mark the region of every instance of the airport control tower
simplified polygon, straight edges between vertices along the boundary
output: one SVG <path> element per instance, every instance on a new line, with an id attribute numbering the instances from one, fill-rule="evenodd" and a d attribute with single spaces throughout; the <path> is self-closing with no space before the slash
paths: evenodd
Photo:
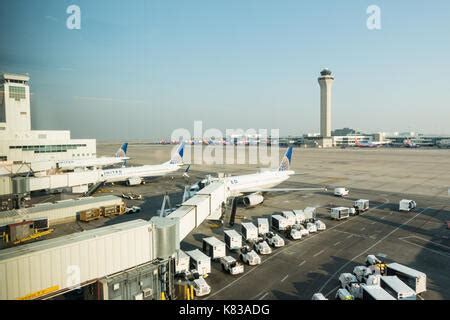
<path id="1" fill-rule="evenodd" d="M 334 80 L 332 73 L 329 69 L 323 69 L 320 73 L 321 75 L 318 80 L 320 87 L 321 95 L 320 93 L 321 101 L 321 122 L 321 126 L 320 130 L 321 136 L 321 141 L 320 145 L 323 147 L 332 147 L 331 128 L 331 107 L 332 91 L 332 87 Z"/>

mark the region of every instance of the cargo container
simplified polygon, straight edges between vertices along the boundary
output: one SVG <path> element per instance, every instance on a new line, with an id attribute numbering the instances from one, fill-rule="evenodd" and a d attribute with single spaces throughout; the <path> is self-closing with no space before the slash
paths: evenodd
<path id="1" fill-rule="evenodd" d="M 332 208 L 330 212 L 330 216 L 332 219 L 339 220 L 345 219 L 349 218 L 350 214 L 350 208 L 346 207 L 335 207 L 337 208 Z"/>
<path id="2" fill-rule="evenodd" d="M 294 213 L 296 217 L 296 224 L 303 224 L 306 220 L 305 214 L 304 214 L 303 210 L 293 210 Z"/>
<path id="3" fill-rule="evenodd" d="M 416 295 L 415 291 L 408 286 L 396 276 L 382 276 L 380 284 L 383 289 L 393 296 L 398 300 L 416 300 Z"/>
<path id="4" fill-rule="evenodd" d="M 238 231 L 232 230 L 225 230 L 224 233 L 224 238 L 226 245 L 229 249 L 230 250 L 240 250 L 242 247 L 242 235 L 237 232 Z"/>
<path id="5" fill-rule="evenodd" d="M 18 248 L 11 248 L 0 250 L 0 300 L 21 299 L 35 299 L 53 293 L 61 293 L 68 289 L 133 267 L 154 260 L 152 223 L 142 220 L 135 220 L 128 222 L 122 223 L 47 240 L 26 244 Z"/>
<path id="6" fill-rule="evenodd" d="M 303 212 L 304 213 L 306 222 L 313 222 L 316 218 L 316 208 L 314 207 L 308 207 L 304 209 Z"/>
<path id="7" fill-rule="evenodd" d="M 14 242 L 25 238 L 35 233 L 34 222 L 32 221 L 24 221 L 22 222 L 17 223 L 9 225 L 8 226 L 7 230 L 8 228 L 7 234 L 8 232 L 9 241 Z"/>
<path id="8" fill-rule="evenodd" d="M 258 231 L 259 235 L 264 235 L 270 231 L 269 224 L 269 220 L 266 218 L 259 218 L 257 219 Z"/>
<path id="9" fill-rule="evenodd" d="M 355 212 L 357 213 L 361 213 L 366 211 L 369 210 L 369 200 L 364 199 L 360 199 L 356 201 L 355 200 L 353 207 L 355 208 Z"/>
<path id="10" fill-rule="evenodd" d="M 191 268 L 197 270 L 198 274 L 201 275 L 206 275 L 210 273 L 211 271 L 211 258 L 203 253 L 198 249 L 197 249 L 190 251 L 186 251 L 186 254 L 190 256 L 190 260 Z"/>
<path id="11" fill-rule="evenodd" d="M 411 200 L 404 199 L 399 202 L 399 211 L 404 211 L 408 212 L 416 208 L 417 206 L 416 202 L 412 200 Z"/>
<path id="12" fill-rule="evenodd" d="M 96 220 L 100 218 L 100 214 L 101 212 L 99 208 L 94 208 L 96 209 L 87 209 L 89 210 L 80 211 L 79 216 L 80 221 L 87 222 L 94 220 Z"/>
<path id="13" fill-rule="evenodd" d="M 289 228 L 289 224 L 288 220 L 284 217 L 280 215 L 272 215 L 271 218 L 272 222 L 272 226 L 275 230 L 280 231 L 285 231 Z"/>
<path id="14" fill-rule="evenodd" d="M 184 251 L 180 250 L 179 250 L 177 254 L 176 260 L 175 273 L 178 274 L 186 273 L 189 271 L 190 263 L 190 256 L 185 253 Z"/>
<path id="15" fill-rule="evenodd" d="M 248 241 L 254 241 L 258 240 L 258 229 L 253 223 L 249 222 L 242 222 L 241 225 L 241 232 L 245 240 L 246 239 Z"/>
<path id="16" fill-rule="evenodd" d="M 371 285 L 361 284 L 362 292 L 362 299 L 365 300 L 396 300 L 396 299 L 378 285 Z"/>
<path id="17" fill-rule="evenodd" d="M 296 224 L 296 216 L 293 211 L 282 211 L 282 216 L 287 219 L 288 225 L 289 227 L 294 226 L 292 225 Z"/>
<path id="18" fill-rule="evenodd" d="M 217 260 L 226 255 L 226 247 L 225 243 L 221 241 L 214 237 L 207 237 L 202 240 L 202 246 L 203 252 L 207 254 L 212 260 Z"/>
<path id="19" fill-rule="evenodd" d="M 426 291 L 426 274 L 424 273 L 398 263 L 391 263 L 387 265 L 387 276 L 396 276 L 414 290 L 416 294 L 419 294 Z"/>

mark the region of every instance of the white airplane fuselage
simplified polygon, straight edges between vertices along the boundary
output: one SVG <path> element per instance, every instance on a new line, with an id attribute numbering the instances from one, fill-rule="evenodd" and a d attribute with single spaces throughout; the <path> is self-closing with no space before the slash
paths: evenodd
<path id="1" fill-rule="evenodd" d="M 146 165 L 134 167 L 121 168 L 113 169 L 102 170 L 101 177 L 106 182 L 119 182 L 126 181 L 131 178 L 143 178 L 156 177 L 163 176 L 169 173 L 177 171 L 181 166 L 177 164 L 162 164 L 160 165 Z"/>
<path id="2" fill-rule="evenodd" d="M 85 167 L 98 167 L 109 166 L 122 163 L 129 158 L 109 157 L 100 157 L 102 158 L 84 159 L 78 159 L 62 160 L 57 163 L 58 168 L 68 170 Z"/>
<path id="3" fill-rule="evenodd" d="M 268 171 L 259 173 L 237 176 L 222 178 L 225 184 L 230 196 L 237 196 L 245 194 L 258 192 L 262 189 L 269 189 L 274 187 L 289 179 L 289 177 L 296 173 L 293 171 Z"/>

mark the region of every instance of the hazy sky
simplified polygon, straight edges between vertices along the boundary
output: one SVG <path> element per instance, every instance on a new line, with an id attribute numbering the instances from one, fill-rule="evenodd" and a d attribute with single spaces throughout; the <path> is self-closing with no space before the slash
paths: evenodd
<path id="1" fill-rule="evenodd" d="M 33 129 L 71 129 L 73 137 L 107 139 L 157 138 L 170 136 L 173 129 L 186 128 L 193 130 L 193 120 L 203 120 L 205 128 L 279 128 L 284 135 L 319 131 L 319 89 L 317 78 L 322 67 L 329 67 L 336 78 L 333 91 L 333 128 L 350 127 L 367 131 L 418 131 L 430 133 L 450 133 L 450 1 L 383 1 L 219 0 L 215 1 L 179 0 L 124 0 L 48 1 L 3 0 L 0 12 L 0 71 L 31 74 Z M 66 29 L 66 7 L 75 3 L 81 7 L 81 30 Z M 381 30 L 370 30 L 366 27 L 367 7 L 376 3 L 381 9 Z"/>

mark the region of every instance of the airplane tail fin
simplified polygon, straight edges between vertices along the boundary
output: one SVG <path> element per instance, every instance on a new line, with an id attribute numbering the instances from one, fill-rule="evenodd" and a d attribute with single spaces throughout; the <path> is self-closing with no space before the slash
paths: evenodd
<path id="1" fill-rule="evenodd" d="M 292 146 L 288 148 L 281 161 L 278 171 L 288 171 L 290 168 L 291 161 L 293 150 Z"/>
<path id="2" fill-rule="evenodd" d="M 123 143 L 122 145 L 117 151 L 115 155 L 115 157 L 120 158 L 125 158 L 126 156 L 128 144 L 127 142 Z"/>
<path id="3" fill-rule="evenodd" d="M 169 162 L 171 164 L 183 164 L 184 146 L 184 142 L 181 142 L 178 147 L 176 151 L 172 156 Z"/>

